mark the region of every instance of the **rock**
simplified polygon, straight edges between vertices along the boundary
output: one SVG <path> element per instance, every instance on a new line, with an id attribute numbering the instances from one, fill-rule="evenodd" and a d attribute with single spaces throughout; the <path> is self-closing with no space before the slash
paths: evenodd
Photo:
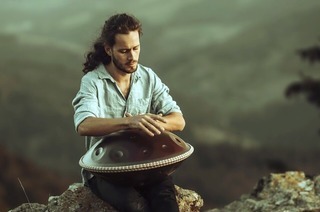
<path id="1" fill-rule="evenodd" d="M 9 211 L 9 212 L 13 211 L 11 212 L 30 212 L 28 211 L 33 212 L 43 212 L 47 211 L 47 206 L 42 204 L 34 203 L 25 203 L 23 204 L 18 207 L 14 209 Z"/>
<path id="2" fill-rule="evenodd" d="M 303 172 L 284 172 L 286 173 L 275 174 L 271 174 L 268 176 L 263 178 L 259 181 L 251 194 L 244 195 L 239 199 L 220 209 L 212 209 L 207 212 L 232 212 L 236 211 L 247 212 L 253 211 L 266 212 L 274 211 L 272 212 L 320 212 L 320 176 L 314 177 L 306 177 Z"/>
<path id="3" fill-rule="evenodd" d="M 8 212 L 22 212 L 26 211 L 35 212 L 50 212 L 73 211 L 79 212 L 86 211 L 113 212 L 117 212 L 112 206 L 96 197 L 88 188 L 83 186 L 83 184 L 79 183 L 74 183 L 63 193 L 59 196 L 53 196 L 49 197 L 48 201 L 48 205 L 43 205 L 36 203 L 26 203 Z M 179 207 L 180 211 L 185 212 L 198 212 L 203 205 L 203 200 L 200 195 L 193 191 L 181 188 L 179 186 L 175 186 L 177 193 L 176 192 L 177 200 Z"/>
<path id="4" fill-rule="evenodd" d="M 179 210 L 182 212 L 199 212 L 204 203 L 203 200 L 200 195 L 195 192 L 194 191 L 181 188 L 176 185 L 175 187 L 177 192 L 176 197 L 177 197 L 177 201 L 179 206 Z"/>

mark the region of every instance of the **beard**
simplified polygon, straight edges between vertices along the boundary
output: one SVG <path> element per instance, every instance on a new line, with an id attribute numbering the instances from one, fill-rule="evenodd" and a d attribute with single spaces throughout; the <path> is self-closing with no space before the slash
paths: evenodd
<path id="1" fill-rule="evenodd" d="M 137 65 L 136 61 L 132 60 L 125 63 L 124 64 L 122 63 L 114 57 L 114 54 L 111 59 L 116 68 L 120 71 L 128 74 L 134 73 L 137 69 Z M 133 63 L 134 63 L 135 63 L 135 66 L 129 65 Z"/>

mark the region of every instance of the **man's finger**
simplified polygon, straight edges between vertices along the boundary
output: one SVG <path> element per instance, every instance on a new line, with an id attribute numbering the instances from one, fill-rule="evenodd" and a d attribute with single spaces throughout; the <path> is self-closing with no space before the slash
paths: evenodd
<path id="1" fill-rule="evenodd" d="M 145 117 L 145 119 L 143 119 L 143 124 L 150 130 L 158 134 L 161 134 L 165 129 L 161 126 L 157 120 L 155 120 L 151 117 Z"/>
<path id="2" fill-rule="evenodd" d="M 142 131 L 146 132 L 149 136 L 154 136 L 154 133 L 153 133 L 145 126 L 141 123 L 140 122 L 140 127 Z"/>
<path id="3" fill-rule="evenodd" d="M 165 118 L 162 117 L 162 115 L 149 114 L 150 117 L 155 120 L 165 123 L 167 123 L 167 120 L 166 122 Z"/>
<path id="4" fill-rule="evenodd" d="M 125 117 L 132 117 L 132 115 L 130 113 L 126 112 L 125 115 Z"/>
<path id="5" fill-rule="evenodd" d="M 152 119 L 142 119 L 142 123 L 148 130 L 157 134 L 161 134 L 162 130 L 163 131 L 161 126 L 160 126 Z"/>

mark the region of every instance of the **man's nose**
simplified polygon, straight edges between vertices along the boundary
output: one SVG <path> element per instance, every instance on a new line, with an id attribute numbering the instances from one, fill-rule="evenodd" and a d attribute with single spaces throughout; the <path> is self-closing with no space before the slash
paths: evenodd
<path id="1" fill-rule="evenodd" d="M 135 51 L 132 50 L 128 51 L 128 59 L 131 60 L 134 58 L 133 54 L 134 56 L 134 52 Z"/>

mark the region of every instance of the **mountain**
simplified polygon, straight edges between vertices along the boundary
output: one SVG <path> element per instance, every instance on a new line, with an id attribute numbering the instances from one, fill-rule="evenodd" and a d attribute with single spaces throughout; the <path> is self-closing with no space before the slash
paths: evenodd
<path id="1" fill-rule="evenodd" d="M 299 72 L 319 77 L 319 66 L 311 66 L 300 59 L 295 51 L 318 43 L 319 32 L 317 24 L 320 2 L 315 0 L 302 3 L 298 0 L 286 1 L 252 1 L 248 0 L 224 1 L 200 0 L 173 1 L 165 4 L 159 1 L 142 1 L 123 4 L 112 1 L 100 1 L 79 3 L 60 1 L 46 3 L 36 0 L 26 2 L 5 1 L 0 4 L 0 106 L 1 116 L 0 123 L 1 143 L 12 152 L 29 159 L 42 168 L 58 171 L 68 177 L 78 180 L 79 174 L 78 160 L 84 152 L 83 138 L 76 134 L 73 125 L 73 112 L 71 102 L 79 87 L 83 57 L 97 35 L 106 17 L 116 12 L 124 11 L 135 14 L 142 21 L 144 33 L 142 39 L 141 63 L 154 69 L 169 87 L 171 92 L 183 110 L 187 123 L 186 129 L 179 135 L 196 148 L 192 159 L 185 164 L 196 171 L 190 175 L 187 167 L 177 171 L 177 178 L 187 189 L 189 184 L 196 191 L 205 193 L 204 199 L 211 204 L 223 204 L 242 193 L 257 179 L 244 182 L 246 175 L 242 176 L 244 187 L 238 188 L 239 192 L 232 195 L 228 194 L 228 183 L 220 184 L 199 176 L 209 176 L 214 179 L 223 178 L 214 171 L 220 167 L 229 178 L 227 182 L 232 182 L 232 172 L 242 173 L 243 169 L 237 169 L 237 156 L 244 158 L 243 164 L 255 161 L 261 152 L 276 152 L 266 159 L 278 158 L 290 165 L 291 154 L 299 155 L 318 148 L 318 133 L 319 120 L 317 109 L 305 102 L 303 98 L 286 99 L 283 92 L 290 83 L 299 79 Z M 210 193 L 208 183 L 227 191 L 220 198 Z M 311 170 L 315 173 L 313 162 L 317 157 L 313 155 L 304 165 L 296 168 Z M 245 171 L 254 178 L 259 177 L 265 164 L 260 168 L 249 168 Z M 217 158 L 213 153 L 221 155 Z M 229 167 L 228 162 L 235 165 Z"/>

